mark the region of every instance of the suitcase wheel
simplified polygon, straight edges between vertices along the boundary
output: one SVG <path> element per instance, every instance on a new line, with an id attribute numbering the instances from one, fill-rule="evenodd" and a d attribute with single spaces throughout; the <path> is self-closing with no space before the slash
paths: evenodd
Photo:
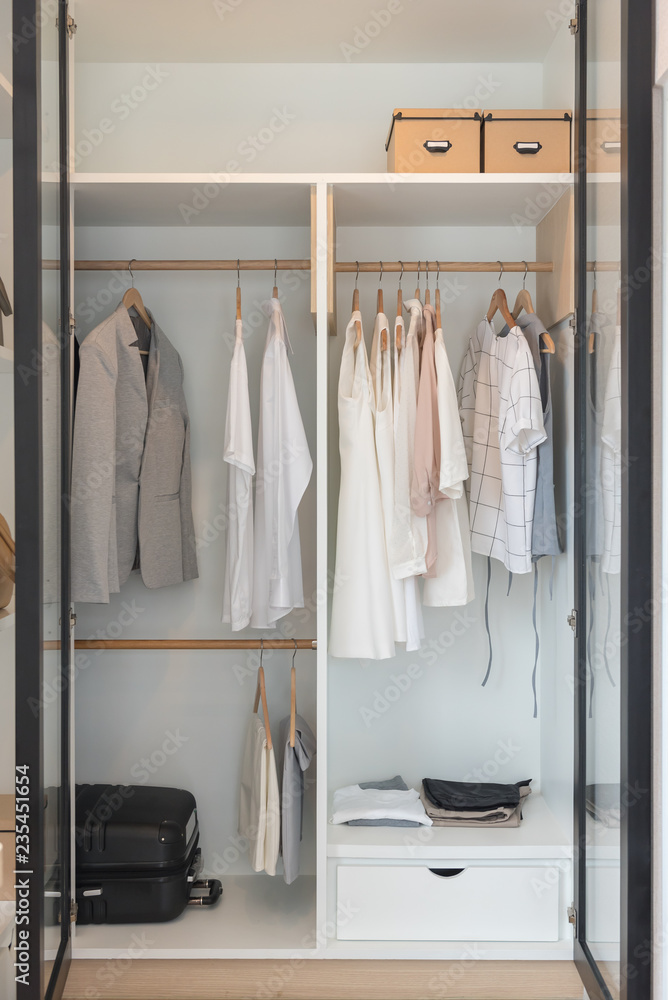
<path id="1" fill-rule="evenodd" d="M 223 889 L 221 881 L 216 879 L 208 879 L 195 881 L 191 888 L 191 895 L 187 905 L 191 906 L 212 906 L 222 897 Z M 206 895 L 197 895 L 195 894 L 202 891 L 206 891 Z"/>

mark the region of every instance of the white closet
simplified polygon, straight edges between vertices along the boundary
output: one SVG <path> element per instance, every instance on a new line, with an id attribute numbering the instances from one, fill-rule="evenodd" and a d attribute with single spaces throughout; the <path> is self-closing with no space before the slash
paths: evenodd
<path id="1" fill-rule="evenodd" d="M 337 382 L 354 275 L 334 271 L 337 261 L 553 261 L 555 271 L 526 279 L 529 290 L 558 347 L 552 366 L 557 506 L 566 513 L 572 498 L 573 418 L 572 332 L 568 322 L 572 280 L 571 175 L 387 175 L 384 142 L 393 107 L 572 108 L 574 62 L 568 15 L 554 15 L 552 2 L 442 4 L 436 0 L 382 6 L 384 27 L 356 3 L 268 2 L 77 0 L 72 51 L 73 257 L 76 261 L 285 259 L 310 262 L 311 268 L 278 271 L 278 285 L 294 351 L 290 361 L 315 470 L 299 511 L 306 608 L 291 613 L 270 636 L 317 640 L 317 651 L 296 654 L 298 710 L 317 735 L 318 752 L 307 775 L 301 874 L 294 884 L 253 872 L 236 839 L 240 761 L 259 660 L 258 651 L 78 650 L 76 660 L 75 782 L 155 783 L 189 788 L 198 802 L 205 870 L 224 883 L 223 901 L 211 910 L 192 909 L 167 925 L 75 927 L 73 958 L 124 956 L 135 935 L 146 932 L 144 958 L 460 958 L 466 941 L 476 940 L 488 959 L 571 959 L 573 739 L 572 525 L 565 518 L 565 554 L 556 559 L 551 600 L 549 559 L 540 563 L 538 719 L 533 716 L 532 576 L 516 577 L 509 597 L 507 572 L 494 563 L 489 608 L 494 657 L 489 683 L 481 688 L 489 653 L 484 625 L 485 561 L 474 556 L 476 601 L 461 609 L 424 608 L 426 638 L 421 651 L 376 664 L 330 659 L 327 652 L 339 480 Z M 192 436 L 193 506 L 200 572 L 197 582 L 149 592 L 135 575 L 108 606 L 78 605 L 76 639 L 232 639 L 221 620 L 225 542 L 223 439 L 229 367 L 234 342 L 236 273 L 229 271 L 148 271 L 134 265 L 135 281 L 145 303 L 182 357 Z M 513 781 L 532 777 L 534 791 L 519 829 L 425 831 L 338 827 L 328 824 L 331 792 L 342 785 L 398 774 L 416 788 L 423 777 Z M 440 273 L 444 337 L 454 375 L 497 282 L 495 272 Z M 255 439 L 261 362 L 273 276 L 269 271 L 241 271 L 243 318 Z M 130 282 L 121 263 L 114 271 L 75 270 L 73 300 L 79 341 L 112 311 Z M 280 649 L 263 654 L 272 729 L 289 710 L 291 654 Z M 378 277 L 363 272 L 358 282 L 369 347 Z M 386 271 L 383 283 L 388 314 L 399 276 Z M 523 282 L 520 271 L 503 276 L 511 302 Z M 403 278 L 404 297 L 412 295 L 415 273 Z M 258 638 L 262 633 L 248 628 L 234 638 Z"/>

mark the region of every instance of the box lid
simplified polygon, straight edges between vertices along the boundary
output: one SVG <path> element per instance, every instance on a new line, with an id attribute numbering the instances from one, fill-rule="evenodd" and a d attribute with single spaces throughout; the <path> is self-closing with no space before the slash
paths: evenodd
<path id="1" fill-rule="evenodd" d="M 483 112 L 483 117 L 485 121 L 498 120 L 504 120 L 509 121 L 530 119 L 536 121 L 566 121 L 570 122 L 572 119 L 572 114 L 570 110 L 550 109 L 527 109 L 521 110 L 513 109 L 507 110 L 495 110 Z"/>

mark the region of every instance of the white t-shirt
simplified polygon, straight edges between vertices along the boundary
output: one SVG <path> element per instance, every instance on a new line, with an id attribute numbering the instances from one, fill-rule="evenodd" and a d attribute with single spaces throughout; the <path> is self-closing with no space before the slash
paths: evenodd
<path id="1" fill-rule="evenodd" d="M 498 337 L 485 318 L 479 325 L 471 341 L 462 366 L 459 391 L 460 412 L 467 454 L 470 458 L 470 518 L 472 551 L 500 560 L 512 573 L 528 573 L 532 569 L 531 549 L 537 470 L 537 447 L 545 438 L 540 391 L 530 348 L 519 327 L 513 327 L 505 337 Z"/>
<path id="2" fill-rule="evenodd" d="M 237 320 L 235 345 L 231 363 L 224 445 L 224 460 L 228 467 L 227 496 L 227 507 L 229 519 L 224 575 L 223 622 L 231 623 L 232 632 L 248 627 L 251 617 L 253 586 L 253 511 L 252 478 L 255 472 L 247 368 L 241 320 Z"/>

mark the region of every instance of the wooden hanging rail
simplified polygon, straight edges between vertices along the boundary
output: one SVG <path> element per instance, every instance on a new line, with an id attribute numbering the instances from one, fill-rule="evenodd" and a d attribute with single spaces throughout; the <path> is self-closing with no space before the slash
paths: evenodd
<path id="1" fill-rule="evenodd" d="M 237 260 L 148 260 L 132 259 L 132 271 L 237 271 Z M 499 261 L 474 262 L 441 261 L 429 260 L 429 275 L 438 267 L 441 272 L 499 272 Z M 75 260 L 74 271 L 128 271 L 130 260 Z M 276 266 L 278 271 L 293 270 L 310 271 L 311 259 L 277 259 Z M 261 260 L 240 260 L 239 271 L 274 271 L 274 259 Z M 554 269 L 553 262 L 528 262 L 528 272 L 551 273 Z M 356 260 L 334 263 L 334 270 L 339 273 L 354 273 L 359 269 Z M 360 261 L 359 273 L 380 273 L 380 261 Z M 525 261 L 502 262 L 504 272 L 525 272 Z M 400 272 L 403 263 L 398 261 L 382 261 L 383 272 Z M 404 272 L 416 272 L 419 266 L 424 272 L 425 262 L 403 261 Z M 59 261 L 47 260 L 42 263 L 45 270 L 59 269 Z"/>
<path id="2" fill-rule="evenodd" d="M 295 647 L 299 650 L 317 650 L 317 639 L 272 639 L 268 638 L 263 640 L 257 639 L 146 639 L 127 640 L 117 639 L 80 639 L 75 641 L 75 649 L 140 650 L 251 650 L 263 648 L 267 650 L 277 649 L 294 651 Z"/>

